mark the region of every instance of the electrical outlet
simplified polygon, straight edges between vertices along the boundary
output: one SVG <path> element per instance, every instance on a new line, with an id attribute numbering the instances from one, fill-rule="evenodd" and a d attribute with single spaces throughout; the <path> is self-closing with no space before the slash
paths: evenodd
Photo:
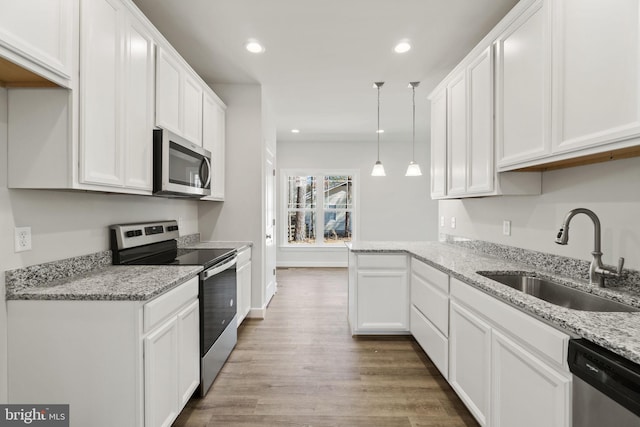
<path id="1" fill-rule="evenodd" d="M 28 251 L 32 249 L 31 233 L 31 227 L 15 227 L 15 252 L 19 252 Z"/>
<path id="2" fill-rule="evenodd" d="M 456 219 L 455 217 L 451 217 L 451 228 L 454 229 L 456 228 Z"/>
<path id="3" fill-rule="evenodd" d="M 511 221 L 509 220 L 503 220 L 503 235 L 510 236 L 511 234 Z"/>
<path id="4" fill-rule="evenodd" d="M 444 227 L 445 225 L 445 216 L 441 216 L 440 219 L 440 227 Z"/>

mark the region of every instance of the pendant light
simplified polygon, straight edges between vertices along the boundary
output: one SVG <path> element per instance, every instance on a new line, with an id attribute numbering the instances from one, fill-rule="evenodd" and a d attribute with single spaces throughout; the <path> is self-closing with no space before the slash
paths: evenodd
<path id="1" fill-rule="evenodd" d="M 375 164 L 371 173 L 371 176 L 386 176 L 384 168 L 380 159 L 380 134 L 382 131 L 380 128 L 380 88 L 383 86 L 384 82 L 375 82 L 373 87 L 377 88 L 378 93 L 377 110 L 377 127 L 376 131 L 377 137 L 377 160 Z"/>
<path id="2" fill-rule="evenodd" d="M 408 87 L 412 88 L 413 95 L 412 98 L 413 103 L 412 136 L 412 159 L 408 166 L 405 176 L 421 176 L 422 174 L 419 164 L 415 162 L 415 89 L 419 84 L 421 82 L 410 82 Z"/>

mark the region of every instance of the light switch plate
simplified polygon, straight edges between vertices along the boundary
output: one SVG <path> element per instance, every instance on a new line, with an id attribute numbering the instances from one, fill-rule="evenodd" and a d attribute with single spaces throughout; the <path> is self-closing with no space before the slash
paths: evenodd
<path id="1" fill-rule="evenodd" d="M 31 227 L 15 227 L 15 252 L 19 252 L 28 251 L 32 249 L 31 235 Z"/>
<path id="2" fill-rule="evenodd" d="M 511 221 L 509 220 L 503 220 L 503 235 L 510 236 L 511 234 Z"/>
<path id="3" fill-rule="evenodd" d="M 444 227 L 445 225 L 445 216 L 441 216 L 440 219 L 440 227 Z"/>
<path id="4" fill-rule="evenodd" d="M 451 217 L 451 228 L 454 229 L 456 228 L 456 219 L 455 217 Z"/>

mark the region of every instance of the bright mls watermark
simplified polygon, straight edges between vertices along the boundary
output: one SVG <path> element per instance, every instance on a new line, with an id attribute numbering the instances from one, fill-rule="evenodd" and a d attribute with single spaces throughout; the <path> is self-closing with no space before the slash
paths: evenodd
<path id="1" fill-rule="evenodd" d="M 45 427 L 69 427 L 69 404 L 42 405 L 22 404 L 10 404 L 8 405 L 0 405 L 0 427 L 30 426 Z"/>

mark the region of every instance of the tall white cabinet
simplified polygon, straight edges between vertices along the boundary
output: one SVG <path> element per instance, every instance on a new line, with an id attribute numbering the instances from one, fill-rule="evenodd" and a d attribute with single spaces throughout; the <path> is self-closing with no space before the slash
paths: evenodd
<path id="1" fill-rule="evenodd" d="M 547 22 L 548 8 L 546 1 L 538 0 L 502 33 L 495 42 L 497 54 L 497 101 L 496 128 L 499 166 L 516 163 L 525 159 L 537 158 L 548 154 L 550 147 L 549 127 L 550 123 L 550 69 Z"/>
<path id="2" fill-rule="evenodd" d="M 133 188 L 152 191 L 151 172 L 152 156 L 150 138 L 153 128 L 153 43 L 151 35 L 129 12 L 120 0 L 82 0 L 81 6 L 80 101 L 80 130 L 79 135 L 80 183 Z"/>

